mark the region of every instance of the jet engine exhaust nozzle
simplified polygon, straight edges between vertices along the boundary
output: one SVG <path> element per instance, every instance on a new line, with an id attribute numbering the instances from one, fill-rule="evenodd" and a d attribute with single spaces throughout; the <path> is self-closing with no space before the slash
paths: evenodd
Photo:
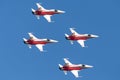
<path id="1" fill-rule="evenodd" d="M 34 15 L 35 14 L 32 10 L 32 14 Z"/>
<path id="2" fill-rule="evenodd" d="M 31 7 L 32 13 L 33 14 L 35 14 L 35 10 L 32 8 Z"/>
<path id="3" fill-rule="evenodd" d="M 63 66 L 60 64 L 59 65 L 59 69 L 62 70 L 63 70 Z"/>
<path id="4" fill-rule="evenodd" d="M 59 67 L 60 70 L 63 70 L 61 69 L 63 68 Z"/>
<path id="5" fill-rule="evenodd" d="M 67 40 L 69 40 L 69 38 L 67 37 L 64 38 Z"/>
<path id="6" fill-rule="evenodd" d="M 65 37 L 68 41 L 69 39 L 69 35 L 67 34 L 65 34 Z"/>
<path id="7" fill-rule="evenodd" d="M 25 40 L 24 42 L 23 40 L 24 44 L 28 44 Z"/>

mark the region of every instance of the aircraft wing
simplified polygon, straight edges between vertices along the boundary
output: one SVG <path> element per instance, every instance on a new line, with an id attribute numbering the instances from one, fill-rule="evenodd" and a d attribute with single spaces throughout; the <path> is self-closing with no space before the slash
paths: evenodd
<path id="1" fill-rule="evenodd" d="M 83 47 L 85 47 L 84 42 L 86 40 L 77 40 L 78 43 Z"/>
<path id="2" fill-rule="evenodd" d="M 38 44 L 34 46 L 36 46 L 40 51 L 43 51 L 43 46 L 45 45 Z"/>
<path id="3" fill-rule="evenodd" d="M 79 77 L 78 72 L 77 70 L 73 70 L 70 72 L 72 72 L 74 76 L 78 78 Z"/>
<path id="4" fill-rule="evenodd" d="M 49 22 L 51 22 L 51 16 L 53 15 L 44 15 L 44 18 Z"/>
<path id="5" fill-rule="evenodd" d="M 71 33 L 74 33 L 76 35 L 80 35 L 72 28 L 70 28 Z"/>
<path id="6" fill-rule="evenodd" d="M 72 65 L 72 64 L 68 59 L 64 58 L 64 62 L 67 64 Z"/>
<path id="7" fill-rule="evenodd" d="M 29 36 L 34 39 L 39 39 L 32 34 L 32 33 L 28 33 Z"/>
<path id="8" fill-rule="evenodd" d="M 37 7 L 41 9 L 42 10 L 47 10 L 43 7 L 38 3 L 36 3 Z"/>

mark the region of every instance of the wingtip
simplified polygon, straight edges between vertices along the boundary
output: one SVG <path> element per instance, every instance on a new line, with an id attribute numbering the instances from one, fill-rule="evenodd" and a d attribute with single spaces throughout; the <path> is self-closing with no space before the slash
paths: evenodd
<path id="1" fill-rule="evenodd" d="M 32 32 L 28 32 L 28 35 L 34 34 Z"/>
<path id="2" fill-rule="evenodd" d="M 63 58 L 63 60 L 67 59 L 68 60 L 70 58 Z"/>
<path id="3" fill-rule="evenodd" d="M 54 23 L 56 21 L 52 21 L 49 23 Z"/>
<path id="4" fill-rule="evenodd" d="M 40 2 L 36 2 L 36 5 L 40 4 Z"/>
<path id="5" fill-rule="evenodd" d="M 36 3 L 37 6 L 42 4 L 43 3 L 37 2 Z"/>
<path id="6" fill-rule="evenodd" d="M 79 76 L 75 78 L 80 78 L 84 76 Z"/>
<path id="7" fill-rule="evenodd" d="M 47 50 L 46 50 L 42 50 L 44 51 L 39 51 L 43 53 L 48 52 Z"/>
<path id="8" fill-rule="evenodd" d="M 72 27 L 68 29 L 72 30 L 70 29 L 77 29 L 73 27 Z"/>

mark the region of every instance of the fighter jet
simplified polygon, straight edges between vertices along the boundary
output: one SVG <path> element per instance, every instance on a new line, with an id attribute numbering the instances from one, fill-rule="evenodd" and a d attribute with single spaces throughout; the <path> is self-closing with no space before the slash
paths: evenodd
<path id="1" fill-rule="evenodd" d="M 91 38 L 95 38 L 100 37 L 98 35 L 88 34 L 79 34 L 73 29 L 75 28 L 70 28 L 70 30 L 72 34 L 71 35 L 65 34 L 65 37 L 68 41 L 69 39 L 72 45 L 73 43 L 73 41 L 77 41 L 82 47 L 85 47 L 84 41 L 86 41 L 86 40 Z"/>
<path id="2" fill-rule="evenodd" d="M 28 34 L 30 37 L 30 39 L 23 38 L 25 44 L 27 44 L 30 49 L 32 45 L 35 45 L 41 52 L 44 51 L 43 48 L 44 45 L 50 43 L 54 43 L 59 42 L 57 40 L 47 39 L 39 39 L 32 34 L 33 33 L 28 33 Z"/>
<path id="3" fill-rule="evenodd" d="M 73 64 L 69 61 L 68 60 L 67 58 L 64 58 L 65 65 L 64 66 L 60 64 L 59 65 L 59 69 L 63 71 L 64 71 L 65 75 L 67 75 L 67 71 L 73 72 L 71 73 L 77 78 L 81 76 L 78 75 L 78 71 L 82 70 L 83 69 L 92 68 L 94 66 L 82 64 Z"/>
<path id="4" fill-rule="evenodd" d="M 38 8 L 38 10 L 36 10 L 32 8 L 32 11 L 33 15 L 36 15 L 37 19 L 40 19 L 40 16 L 42 16 L 49 22 L 53 22 L 51 20 L 51 16 L 55 14 L 61 14 L 66 12 L 64 11 L 53 9 L 48 10 L 43 7 L 38 3 L 36 3 L 36 4 Z"/>

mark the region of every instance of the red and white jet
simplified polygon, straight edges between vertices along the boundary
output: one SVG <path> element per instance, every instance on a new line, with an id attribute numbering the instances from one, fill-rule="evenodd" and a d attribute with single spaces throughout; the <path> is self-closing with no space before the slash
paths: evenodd
<path id="1" fill-rule="evenodd" d="M 46 44 L 50 43 L 54 43 L 59 42 L 57 40 L 47 39 L 39 39 L 32 34 L 33 33 L 28 33 L 30 37 L 31 38 L 27 40 L 26 38 L 23 38 L 25 44 L 28 44 L 28 46 L 30 49 L 32 45 L 34 45 L 41 51 L 43 51 L 43 46 Z"/>
<path id="2" fill-rule="evenodd" d="M 59 14 L 64 13 L 66 12 L 64 11 L 53 9 L 48 10 L 44 8 L 38 3 L 36 3 L 36 4 L 38 8 L 38 10 L 36 10 L 32 8 L 32 12 L 35 16 L 36 14 L 37 19 L 40 19 L 40 16 L 42 16 L 49 22 L 51 22 L 51 16 L 55 14 Z"/>
<path id="3" fill-rule="evenodd" d="M 88 39 L 92 38 L 96 38 L 99 37 L 99 36 L 91 34 L 79 34 L 72 28 L 70 28 L 70 30 L 72 34 L 71 35 L 65 34 L 65 37 L 68 41 L 69 39 L 72 45 L 73 43 L 73 41 L 77 41 L 82 47 L 85 47 L 84 42 L 85 41 Z"/>
<path id="4" fill-rule="evenodd" d="M 64 71 L 65 75 L 67 75 L 67 71 L 71 71 L 76 78 L 78 78 L 79 77 L 78 72 L 79 71 L 83 69 L 92 68 L 94 66 L 82 64 L 73 64 L 69 61 L 67 60 L 69 59 L 64 58 L 65 65 L 63 67 L 60 63 L 59 65 L 59 69 L 63 71 Z"/>

